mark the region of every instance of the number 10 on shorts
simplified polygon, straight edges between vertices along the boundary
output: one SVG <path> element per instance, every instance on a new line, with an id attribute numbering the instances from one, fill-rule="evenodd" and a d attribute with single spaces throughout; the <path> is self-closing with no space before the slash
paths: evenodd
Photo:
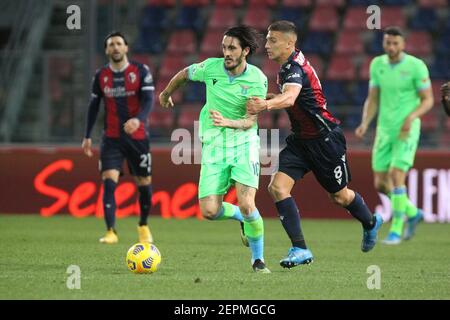
<path id="1" fill-rule="evenodd" d="M 250 162 L 253 173 L 255 176 L 259 176 L 260 170 L 260 164 L 261 163 L 252 161 Z"/>

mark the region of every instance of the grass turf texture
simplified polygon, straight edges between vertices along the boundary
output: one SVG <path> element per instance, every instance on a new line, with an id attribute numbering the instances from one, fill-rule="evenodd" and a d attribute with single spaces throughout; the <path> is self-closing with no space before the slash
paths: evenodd
<path id="1" fill-rule="evenodd" d="M 118 220 L 119 245 L 101 245 L 97 239 L 104 234 L 103 220 L 93 218 L 77 219 L 67 216 L 57 216 L 50 218 L 22 215 L 0 215 L 0 299 L 355 299 L 450 299 L 450 248 L 449 225 L 439 224 L 420 224 L 415 238 L 398 246 L 387 246 L 380 243 L 369 253 L 361 253 L 360 246 L 362 232 L 359 223 L 351 220 L 302 220 L 307 243 L 315 256 L 315 262 L 309 266 L 301 266 L 288 270 L 280 267 L 278 261 L 285 255 L 290 244 L 279 221 L 275 219 L 265 219 L 265 260 L 272 274 L 254 274 L 251 269 L 249 249 L 242 245 L 239 235 L 239 224 L 234 221 L 167 220 L 151 217 L 150 224 L 156 243 L 162 254 L 162 263 L 158 272 L 151 275 L 135 275 L 127 270 L 125 259 L 127 249 L 137 241 L 137 217 Z M 381 290 L 371 290 L 367 289 L 367 268 L 371 265 L 378 265 L 381 270 Z M 66 285 L 68 275 L 66 271 L 69 265 L 78 265 L 81 270 L 81 289 L 69 290 Z M 385 224 L 381 230 L 381 240 L 387 234 L 388 228 Z"/>

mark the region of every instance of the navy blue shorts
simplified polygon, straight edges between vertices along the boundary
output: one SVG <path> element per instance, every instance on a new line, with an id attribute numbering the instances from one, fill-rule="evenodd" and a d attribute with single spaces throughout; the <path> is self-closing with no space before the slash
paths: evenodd
<path id="1" fill-rule="evenodd" d="M 133 176 L 146 177 L 151 175 L 151 157 L 149 143 L 149 139 L 137 140 L 127 136 L 124 136 L 119 138 L 113 138 L 103 137 L 100 150 L 100 161 L 99 168 L 101 172 L 113 169 L 119 170 L 122 174 L 123 170 L 122 169 L 123 162 L 126 158 L 129 170 Z"/>
<path id="2" fill-rule="evenodd" d="M 293 134 L 286 138 L 287 145 L 281 152 L 279 156 L 279 166 L 278 171 L 282 172 L 286 174 L 296 181 L 300 179 L 311 170 L 321 186 L 330 193 L 336 193 L 345 187 L 351 180 L 351 176 L 346 155 L 346 141 L 342 131 L 339 127 L 335 127 L 327 136 L 315 139 L 298 139 Z"/>

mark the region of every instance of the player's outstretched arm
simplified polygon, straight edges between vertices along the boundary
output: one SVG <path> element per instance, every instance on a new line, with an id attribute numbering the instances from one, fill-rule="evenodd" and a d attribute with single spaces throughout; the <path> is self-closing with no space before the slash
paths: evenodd
<path id="1" fill-rule="evenodd" d="M 282 109 L 290 107 L 294 104 L 301 90 L 301 86 L 296 84 L 294 85 L 285 85 L 281 94 L 277 95 L 272 95 L 265 100 L 257 97 L 251 97 L 247 102 L 247 112 L 250 114 L 256 114 L 265 110 L 271 110 Z"/>
<path id="2" fill-rule="evenodd" d="M 379 87 L 370 87 L 368 96 L 364 104 L 361 124 L 355 129 L 355 134 L 358 138 L 362 139 L 367 131 L 368 128 L 378 111 L 379 103 Z"/>
<path id="3" fill-rule="evenodd" d="M 159 101 L 162 107 L 166 108 L 173 107 L 174 107 L 174 104 L 172 100 L 171 96 L 176 90 L 182 86 L 189 80 L 188 75 L 188 69 L 186 68 L 177 73 L 170 81 L 169 83 L 164 90 L 160 93 L 159 97 Z"/>
<path id="4" fill-rule="evenodd" d="M 215 126 L 220 127 L 226 127 L 236 129 L 248 130 L 249 129 L 257 122 L 257 115 L 253 115 L 247 114 L 245 118 L 243 119 L 239 119 L 235 120 L 224 118 L 222 114 L 218 111 L 214 110 L 209 110 L 210 114 L 210 118 L 211 118 Z"/>

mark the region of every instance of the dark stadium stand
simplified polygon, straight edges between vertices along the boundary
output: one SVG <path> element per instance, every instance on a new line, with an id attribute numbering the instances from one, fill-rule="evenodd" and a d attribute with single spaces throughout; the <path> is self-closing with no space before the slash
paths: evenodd
<path id="1" fill-rule="evenodd" d="M 310 19 L 309 26 L 309 30 L 314 31 L 333 31 L 337 30 L 339 23 L 339 18 L 337 10 L 333 7 L 325 6 L 320 6 L 314 10 Z"/>
<path id="2" fill-rule="evenodd" d="M 450 78 L 450 18 L 447 0 L 389 0 L 383 1 L 361 0 L 154 0 L 142 1 L 143 7 L 137 10 L 139 17 L 134 35 L 130 41 L 134 60 L 149 65 L 154 75 L 157 95 L 177 71 L 193 62 L 199 62 L 209 57 L 222 55 L 220 43 L 226 28 L 242 23 L 248 24 L 264 32 L 272 21 L 282 19 L 293 21 L 299 29 L 299 48 L 304 52 L 320 78 L 330 108 L 342 121 L 342 125 L 348 133 L 357 125 L 361 116 L 362 106 L 367 95 L 370 63 L 375 56 L 383 53 L 382 42 L 383 33 L 378 30 L 369 30 L 366 25 L 367 6 L 377 4 L 382 6 L 381 26 L 396 25 L 403 28 L 407 37 L 406 51 L 424 60 L 429 67 L 436 104 L 440 101 L 439 88 L 442 83 Z M 167 112 L 155 104 L 151 122 L 160 133 L 174 125 L 192 128 L 188 124 L 195 116 L 205 99 L 204 84 L 189 83 L 184 90 L 176 93 L 173 100 L 178 104 L 191 106 L 184 111 Z M 279 66 L 266 58 L 264 49 L 260 49 L 250 61 L 261 68 L 269 78 L 269 92 L 278 91 L 275 81 Z M 428 132 L 444 132 L 446 123 L 440 120 L 440 110 L 435 110 L 423 118 L 425 137 Z M 273 126 L 288 129 L 289 125 L 284 112 L 273 116 L 260 117 L 261 127 Z M 107 0 L 99 3 L 98 17 L 105 21 L 110 13 Z M 53 81 L 49 84 L 52 89 L 52 100 L 61 99 L 61 90 L 58 86 L 58 81 Z M 66 70 L 63 62 L 52 62 L 61 64 L 57 77 L 63 77 Z M 439 146 L 447 135 L 442 133 L 434 144 Z M 98 34 L 102 39 L 107 30 L 99 26 Z M 98 52 L 103 57 L 103 49 L 100 44 Z"/>

